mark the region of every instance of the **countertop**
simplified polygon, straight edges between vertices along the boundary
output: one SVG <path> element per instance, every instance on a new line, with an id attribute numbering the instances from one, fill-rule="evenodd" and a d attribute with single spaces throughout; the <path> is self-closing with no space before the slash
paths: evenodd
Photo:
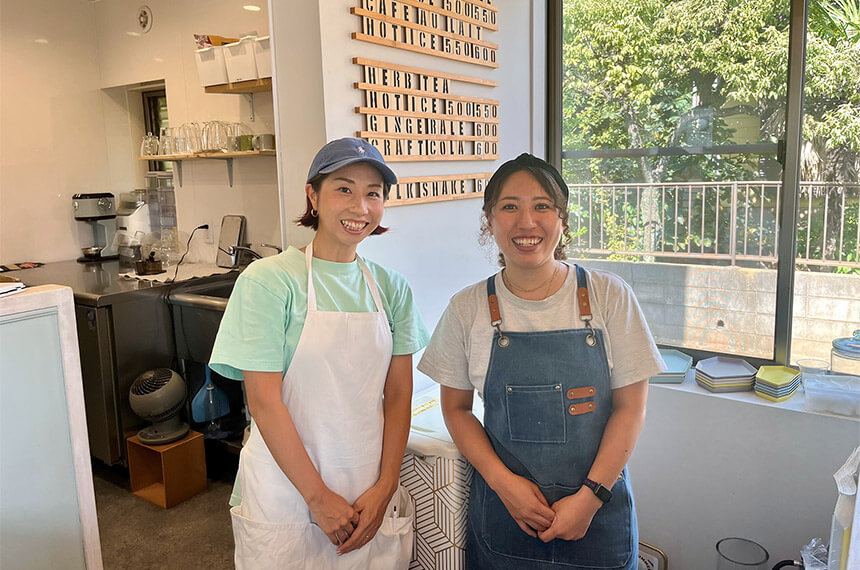
<path id="1" fill-rule="evenodd" d="M 97 263 L 82 263 L 71 260 L 47 263 L 41 267 L 16 271 L 10 274 L 30 286 L 52 284 L 65 285 L 73 290 L 75 303 L 97 307 L 112 305 L 122 301 L 128 297 L 127 293 L 139 291 L 161 294 L 167 292 L 171 284 L 120 278 L 119 260 L 104 261 Z M 178 280 L 177 285 L 184 282 Z"/>

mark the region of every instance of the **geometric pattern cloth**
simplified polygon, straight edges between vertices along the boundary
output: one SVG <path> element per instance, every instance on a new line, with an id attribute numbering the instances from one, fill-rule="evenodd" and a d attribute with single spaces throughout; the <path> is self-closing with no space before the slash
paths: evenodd
<path id="1" fill-rule="evenodd" d="M 407 451 L 401 464 L 400 482 L 409 492 L 414 503 L 414 520 L 415 540 L 410 570 L 465 570 L 464 554 L 468 500 L 473 471 L 473 467 L 464 459 L 453 459 L 435 456 L 420 457 Z"/>

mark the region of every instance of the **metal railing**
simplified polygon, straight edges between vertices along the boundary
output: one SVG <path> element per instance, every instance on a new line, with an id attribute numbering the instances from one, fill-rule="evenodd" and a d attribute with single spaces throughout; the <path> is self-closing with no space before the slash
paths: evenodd
<path id="1" fill-rule="evenodd" d="M 777 181 L 739 181 L 727 182 L 588 184 L 570 184 L 571 254 L 625 259 L 664 260 L 682 258 L 735 265 L 750 262 L 768 266 L 776 263 L 781 183 Z M 798 202 L 797 263 L 813 267 L 835 266 L 853 270 L 860 269 L 860 184 L 802 182 Z"/>

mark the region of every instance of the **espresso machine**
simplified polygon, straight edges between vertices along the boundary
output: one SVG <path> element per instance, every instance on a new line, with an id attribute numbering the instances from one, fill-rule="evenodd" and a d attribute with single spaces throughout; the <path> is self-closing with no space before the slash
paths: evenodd
<path id="1" fill-rule="evenodd" d="M 108 260 L 117 259 L 118 255 L 114 243 L 116 228 L 116 215 L 114 195 L 110 193 L 81 193 L 73 195 L 74 218 L 79 221 L 88 223 L 92 230 L 92 246 L 82 248 L 82 257 L 78 258 L 77 262 L 98 262 Z"/>

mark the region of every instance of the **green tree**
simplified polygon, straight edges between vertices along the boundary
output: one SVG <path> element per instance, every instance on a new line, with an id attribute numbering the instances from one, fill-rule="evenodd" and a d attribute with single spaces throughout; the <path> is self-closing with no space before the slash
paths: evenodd
<path id="1" fill-rule="evenodd" d="M 570 150 L 691 146 L 748 142 L 774 142 L 784 134 L 789 15 L 788 0 L 629 0 L 620 3 L 603 0 L 565 0 L 563 16 L 563 149 Z M 816 180 L 857 181 L 860 141 L 860 11 L 855 0 L 812 0 L 808 37 L 805 139 L 806 164 L 816 166 Z M 762 166 L 756 158 L 737 156 L 641 157 L 637 159 L 599 159 L 564 161 L 564 175 L 573 182 L 668 182 L 678 180 L 716 181 L 756 178 Z M 757 140 L 737 140 L 737 117 L 751 117 L 758 127 Z M 645 211 L 676 215 L 657 204 L 657 195 L 643 196 Z M 643 228 L 665 227 L 662 217 L 643 220 Z M 646 250 L 660 236 L 642 236 Z"/>

